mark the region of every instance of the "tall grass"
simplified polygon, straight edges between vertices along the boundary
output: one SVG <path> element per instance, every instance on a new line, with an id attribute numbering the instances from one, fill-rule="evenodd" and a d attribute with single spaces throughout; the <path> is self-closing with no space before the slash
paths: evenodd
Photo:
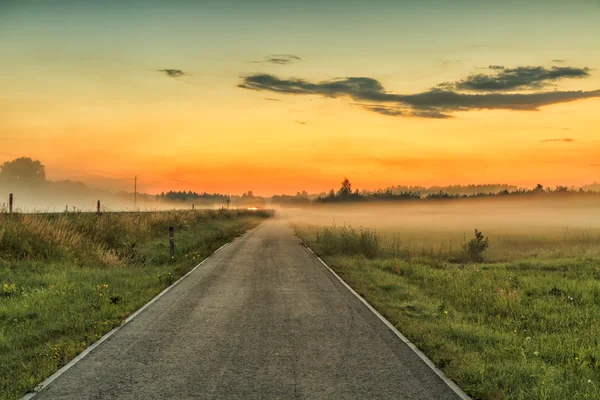
<path id="1" fill-rule="evenodd" d="M 488 247 L 483 248 L 480 253 L 483 259 L 473 256 L 468 243 L 474 239 L 474 230 L 452 230 L 416 229 L 412 227 L 400 227 L 396 230 L 389 229 L 374 229 L 367 227 L 355 228 L 349 225 L 338 226 L 334 224 L 330 226 L 296 224 L 296 230 L 300 233 L 312 238 L 324 255 L 363 255 L 369 259 L 380 258 L 426 258 L 440 263 L 447 262 L 467 262 L 474 261 L 501 262 L 531 260 L 551 260 L 559 258 L 600 257 L 600 229 L 562 228 L 500 230 L 496 229 L 484 230 L 483 235 L 489 238 Z"/>
<path id="2" fill-rule="evenodd" d="M 446 233 L 427 232 L 423 237 L 412 237 L 405 231 L 396 234 L 336 227 L 301 229 L 297 227 L 298 235 L 323 256 L 330 266 L 406 335 L 469 394 L 476 399 L 600 399 L 600 258 L 598 251 L 600 240 L 596 233 L 576 231 L 563 235 L 553 231 L 490 235 L 489 249 L 484 252 L 484 260 L 474 260 L 461 244 L 469 241 L 472 237 L 460 235 L 465 239 L 455 241 L 453 246 L 448 245 Z M 361 231 L 375 237 L 377 252 L 363 251 L 359 235 Z"/>
<path id="3" fill-rule="evenodd" d="M 121 324 L 126 317 L 196 265 L 218 247 L 257 224 L 270 214 L 266 212 L 236 211 L 202 211 L 198 210 L 149 213 L 107 213 L 100 215 L 79 213 L 59 214 L 0 214 L 0 399 L 17 399 L 55 371 L 112 328 Z M 168 226 L 175 227 L 176 254 L 174 260 L 169 257 Z"/>
<path id="4" fill-rule="evenodd" d="M 332 227 L 325 227 L 319 230 L 316 234 L 316 239 L 323 253 L 327 255 L 339 254 L 356 255 L 363 255 L 368 258 L 374 258 L 379 255 L 381 248 L 381 240 L 375 231 L 365 229 L 355 230 L 354 228 L 345 226 L 341 227 L 334 226 Z"/>

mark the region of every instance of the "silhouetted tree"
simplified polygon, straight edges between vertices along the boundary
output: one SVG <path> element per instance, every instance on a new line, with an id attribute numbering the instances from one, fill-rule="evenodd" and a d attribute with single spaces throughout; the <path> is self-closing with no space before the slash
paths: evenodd
<path id="1" fill-rule="evenodd" d="M 46 177 L 45 172 L 45 168 L 39 160 L 32 160 L 31 158 L 21 157 L 11 161 L 6 162 L 0 166 L 0 179 L 10 181 L 16 181 L 26 183 L 39 183 L 44 182 Z"/>
<path id="2" fill-rule="evenodd" d="M 351 195 L 352 193 L 352 185 L 349 180 L 348 178 L 344 178 L 344 179 L 341 185 L 342 185 L 337 194 L 341 197 L 347 197 Z"/>

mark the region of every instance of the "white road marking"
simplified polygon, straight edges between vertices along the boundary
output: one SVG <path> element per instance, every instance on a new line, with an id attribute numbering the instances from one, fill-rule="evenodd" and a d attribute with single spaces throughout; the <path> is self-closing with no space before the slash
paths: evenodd
<path id="1" fill-rule="evenodd" d="M 321 263 L 334 276 L 355 296 L 371 311 L 411 349 L 420 359 L 424 361 L 427 366 L 439 377 L 463 400 L 472 400 L 458 385 L 449 378 L 423 353 L 406 337 L 396 329 L 396 327 L 385 318 L 351 287 L 316 254 L 314 252 L 306 243 L 299 239 L 301 244 L 305 246 Z"/>
<path id="2" fill-rule="evenodd" d="M 125 320 L 121 325 L 113 329 L 91 345 L 71 361 L 56 372 L 33 389 L 33 392 L 26 393 L 20 400 L 28 400 L 34 397 L 39 392 L 50 384 L 67 371 L 97 347 L 105 341 L 149 306 L 179 283 L 222 249 L 230 243 L 225 243 L 187 273 L 165 289 L 127 318 Z"/>

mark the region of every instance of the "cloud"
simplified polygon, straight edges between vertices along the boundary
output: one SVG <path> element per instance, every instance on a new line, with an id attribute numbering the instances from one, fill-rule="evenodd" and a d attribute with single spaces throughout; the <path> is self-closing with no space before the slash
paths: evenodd
<path id="1" fill-rule="evenodd" d="M 265 98 L 265 100 L 270 101 L 278 102 L 282 101 L 280 99 L 272 98 Z"/>
<path id="2" fill-rule="evenodd" d="M 556 142 L 571 143 L 575 142 L 575 139 L 571 138 L 554 138 L 550 139 L 545 139 L 540 141 L 541 143 L 552 142 Z"/>
<path id="3" fill-rule="evenodd" d="M 540 66 L 534 67 L 527 67 L 505 68 L 502 66 L 490 65 L 489 68 L 498 71 L 492 74 L 473 74 L 462 80 L 451 83 L 443 83 L 441 87 L 449 87 L 461 90 L 483 92 L 509 91 L 539 89 L 563 78 L 581 78 L 589 76 L 589 68 L 561 67 L 554 66 L 548 69 Z"/>
<path id="4" fill-rule="evenodd" d="M 304 121 L 295 121 L 296 124 L 305 125 L 308 123 Z"/>
<path id="5" fill-rule="evenodd" d="M 453 65 L 453 64 L 457 64 L 462 62 L 462 60 L 456 59 L 444 59 L 442 60 L 441 61 L 441 66 L 444 70 L 445 69 Z"/>
<path id="6" fill-rule="evenodd" d="M 275 54 L 277 55 L 272 55 L 265 58 L 265 60 L 261 61 L 253 61 L 253 63 L 269 63 L 273 64 L 284 65 L 288 64 L 292 62 L 301 60 L 301 57 L 290 54 Z"/>
<path id="7" fill-rule="evenodd" d="M 536 111 L 542 106 L 573 101 L 581 99 L 600 97 L 600 90 L 590 91 L 557 91 L 530 93 L 465 93 L 446 87 L 438 87 L 420 93 L 410 94 L 402 94 L 387 92 L 379 81 L 366 77 L 349 77 L 317 82 L 312 82 L 297 78 L 281 79 L 271 74 L 256 74 L 244 77 L 238 87 L 259 91 L 267 91 L 275 93 L 301 95 L 317 95 L 330 98 L 349 97 L 370 111 L 389 116 L 412 116 L 430 118 L 452 118 L 451 112 L 488 109 L 523 110 Z"/>
<path id="8" fill-rule="evenodd" d="M 162 70 L 157 70 L 157 72 L 161 72 L 168 76 L 168 77 L 175 78 L 181 77 L 187 74 L 183 71 L 178 69 L 160 69 Z"/>
<path id="9" fill-rule="evenodd" d="M 563 63 L 567 61 L 564 59 L 553 59 L 552 62 L 557 63 Z"/>
<path id="10" fill-rule="evenodd" d="M 555 127 L 550 127 L 546 126 L 545 128 L 551 130 L 562 130 L 567 131 L 571 129 L 566 127 L 561 128 Z"/>

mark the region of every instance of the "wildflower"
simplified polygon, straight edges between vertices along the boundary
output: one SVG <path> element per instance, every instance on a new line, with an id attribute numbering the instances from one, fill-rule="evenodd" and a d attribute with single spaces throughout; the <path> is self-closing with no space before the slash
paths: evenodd
<path id="1" fill-rule="evenodd" d="M 447 315 L 448 313 L 447 309 L 446 311 L 445 309 L 444 314 Z"/>
<path id="2" fill-rule="evenodd" d="M 539 354 L 539 352 L 537 351 L 535 351 L 533 352 L 534 356 L 538 356 Z"/>

